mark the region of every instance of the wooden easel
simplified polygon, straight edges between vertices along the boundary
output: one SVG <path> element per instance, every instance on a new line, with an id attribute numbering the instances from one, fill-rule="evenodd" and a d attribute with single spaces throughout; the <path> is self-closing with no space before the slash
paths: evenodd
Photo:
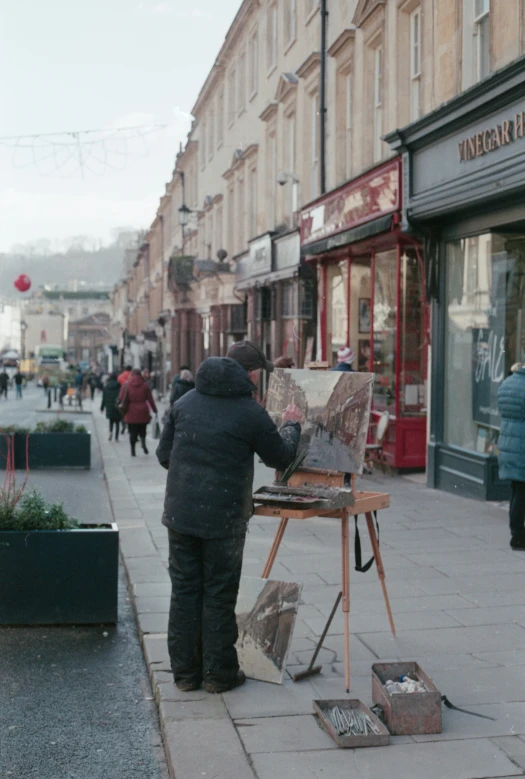
<path id="1" fill-rule="evenodd" d="M 349 517 L 364 514 L 366 521 L 392 633 L 395 637 L 396 633 L 385 582 L 385 574 L 373 520 L 373 512 L 388 508 L 390 504 L 389 494 L 369 492 L 355 492 L 355 475 L 350 477 L 355 499 L 354 505 L 336 510 L 324 511 L 317 508 L 299 508 L 278 504 L 262 505 L 255 508 L 254 514 L 260 516 L 280 517 L 280 523 L 261 577 L 268 579 L 274 563 L 289 520 L 294 519 L 304 520 L 316 516 L 335 518 L 341 518 L 342 560 L 342 591 L 339 595 L 319 641 L 308 670 L 294 676 L 294 681 L 321 672 L 321 666 L 314 667 L 315 661 L 325 638 L 342 596 L 342 607 L 344 618 L 345 650 L 345 680 L 346 692 L 350 691 L 350 640 L 349 625 L 350 603 L 349 530 Z M 340 472 L 309 468 L 302 468 L 294 473 L 288 481 L 289 487 L 300 487 L 312 485 L 342 488 L 348 485 L 348 475 Z"/>

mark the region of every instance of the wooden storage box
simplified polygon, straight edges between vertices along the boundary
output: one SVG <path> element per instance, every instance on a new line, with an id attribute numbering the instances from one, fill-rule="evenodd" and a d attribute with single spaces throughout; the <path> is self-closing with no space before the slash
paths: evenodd
<path id="1" fill-rule="evenodd" d="M 428 676 L 416 662 L 393 662 L 391 663 L 377 663 L 372 665 L 372 701 L 383 708 L 388 728 L 392 735 L 417 735 L 442 733 L 442 711 L 441 694 Z M 391 696 L 383 686 L 388 680 L 399 681 L 400 677 L 406 675 L 413 679 L 422 681 L 429 692 L 422 693 L 396 693 Z"/>

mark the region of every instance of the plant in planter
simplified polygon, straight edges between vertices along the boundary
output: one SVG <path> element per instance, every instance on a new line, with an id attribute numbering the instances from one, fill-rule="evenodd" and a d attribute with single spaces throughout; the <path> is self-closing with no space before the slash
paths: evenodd
<path id="1" fill-rule="evenodd" d="M 57 417 L 53 422 L 38 422 L 34 431 L 13 426 L 0 430 L 0 449 L 0 468 L 5 468 L 7 463 L 6 440 L 6 433 L 14 438 L 14 465 L 16 469 L 33 468 L 65 468 L 78 467 L 89 468 L 91 463 L 91 437 L 84 425 L 75 425 L 71 422 Z"/>
<path id="2" fill-rule="evenodd" d="M 62 504 L 48 504 L 36 490 L 23 495 L 26 480 L 19 489 L 14 481 L 14 471 L 11 467 L 6 473 L 4 484 L 0 492 L 0 625 L 71 624 L 115 623 L 117 619 L 118 557 L 118 530 L 116 525 L 81 525 L 67 514 Z"/>

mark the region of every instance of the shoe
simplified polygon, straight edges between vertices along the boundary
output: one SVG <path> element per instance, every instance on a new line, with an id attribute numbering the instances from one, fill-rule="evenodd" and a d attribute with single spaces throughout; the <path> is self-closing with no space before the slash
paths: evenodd
<path id="1" fill-rule="evenodd" d="M 111 442 L 113 438 L 113 434 L 114 433 L 110 432 L 108 440 Z"/>
<path id="2" fill-rule="evenodd" d="M 211 694 L 220 694 L 238 687 L 244 685 L 246 678 L 245 673 L 241 670 L 239 670 L 234 680 L 230 683 L 224 682 L 219 682 L 207 681 L 205 684 L 205 691 Z"/>
<path id="3" fill-rule="evenodd" d="M 142 446 L 142 448 L 145 454 L 149 454 L 149 452 L 147 448 L 145 443 L 143 443 Z"/>
<path id="4" fill-rule="evenodd" d="M 136 455 L 135 447 L 133 445 L 131 448 L 131 456 L 133 457 L 137 456 Z"/>
<path id="5" fill-rule="evenodd" d="M 175 683 L 177 687 L 180 691 L 185 692 L 195 691 L 201 688 L 202 681 L 180 680 Z"/>
<path id="6" fill-rule="evenodd" d="M 511 537 L 510 545 L 513 550 L 518 550 L 525 551 L 525 538 L 523 537 L 513 537 L 512 539 Z"/>

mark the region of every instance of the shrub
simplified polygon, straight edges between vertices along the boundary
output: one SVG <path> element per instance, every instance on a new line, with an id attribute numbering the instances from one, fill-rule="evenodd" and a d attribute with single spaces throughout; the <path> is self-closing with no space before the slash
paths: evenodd
<path id="1" fill-rule="evenodd" d="M 80 434 L 84 434 L 88 432 L 86 427 L 82 424 L 75 426 L 74 432 Z"/>
<path id="2" fill-rule="evenodd" d="M 30 433 L 30 429 L 22 426 L 15 425 L 11 425 L 5 427 L 0 430 L 0 435 L 1 433 L 8 434 L 17 434 L 26 435 Z"/>
<path id="3" fill-rule="evenodd" d="M 38 530 L 56 530 L 78 528 L 78 522 L 67 515 L 61 503 L 48 504 L 41 495 L 34 490 L 21 498 L 17 505 L 15 504 L 5 489 L 0 492 L 0 530 L 21 530 L 25 531 Z"/>
<path id="4" fill-rule="evenodd" d="M 74 433 L 74 425 L 73 423 L 63 419 L 57 418 L 53 422 L 47 423 L 42 421 L 37 423 L 35 430 L 35 432 L 44 433 Z"/>

